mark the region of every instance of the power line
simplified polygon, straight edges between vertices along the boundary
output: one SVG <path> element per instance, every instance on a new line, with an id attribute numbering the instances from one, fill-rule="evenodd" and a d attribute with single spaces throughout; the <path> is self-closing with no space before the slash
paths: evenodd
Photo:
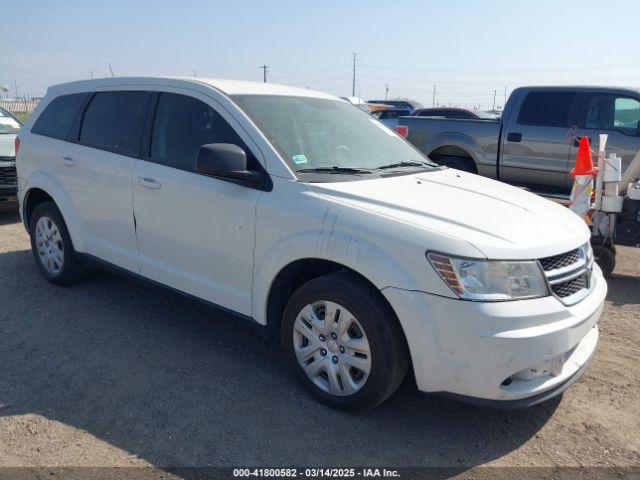
<path id="1" fill-rule="evenodd" d="M 419 68 L 404 67 L 360 64 L 361 68 L 377 69 L 384 70 L 397 70 L 434 73 L 472 74 L 493 74 L 516 73 L 540 73 L 566 71 L 566 72 L 577 71 L 599 70 L 606 69 L 640 69 L 640 65 L 631 65 L 625 64 L 621 65 L 597 66 L 593 65 L 589 66 L 576 67 L 531 69 L 513 70 L 442 70 Z"/>
<path id="2" fill-rule="evenodd" d="M 268 65 L 265 64 L 259 67 L 259 68 L 263 70 L 263 82 L 266 83 L 267 83 L 267 72 L 269 68 Z"/>
<path id="3" fill-rule="evenodd" d="M 399 82 L 407 82 L 430 83 L 434 82 L 439 83 L 449 84 L 472 85 L 481 85 L 500 86 L 504 85 L 504 81 L 484 82 L 459 81 L 435 79 L 400 78 L 402 77 L 391 77 L 375 75 L 364 74 L 360 73 L 359 76 L 361 78 L 391 80 Z"/>

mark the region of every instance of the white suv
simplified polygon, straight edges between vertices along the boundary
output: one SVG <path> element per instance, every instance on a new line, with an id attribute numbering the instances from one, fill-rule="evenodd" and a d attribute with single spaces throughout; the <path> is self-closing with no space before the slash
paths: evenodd
<path id="1" fill-rule="evenodd" d="M 352 410 L 373 407 L 392 394 L 412 367 L 419 390 L 446 394 L 468 401 L 507 408 L 530 406 L 559 394 L 582 375 L 596 349 L 599 319 L 607 287 L 589 247 L 589 231 L 582 220 L 564 208 L 519 189 L 478 176 L 437 165 L 368 114 L 335 97 L 323 93 L 277 85 L 225 80 L 154 78 L 111 78 L 52 86 L 19 135 L 17 158 L 21 215 L 29 232 L 37 265 L 48 281 L 66 286 L 82 278 L 89 262 L 112 266 L 205 301 L 277 331 L 293 369 L 315 398 L 337 408 Z"/>

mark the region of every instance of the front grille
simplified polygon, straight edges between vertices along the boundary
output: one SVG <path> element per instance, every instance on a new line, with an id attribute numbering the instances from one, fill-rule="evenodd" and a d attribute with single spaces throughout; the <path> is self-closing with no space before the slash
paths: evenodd
<path id="1" fill-rule="evenodd" d="M 587 258 L 588 246 L 584 246 L 562 254 L 544 258 L 539 260 L 542 267 L 549 286 L 555 296 L 567 305 L 575 304 L 587 296 L 591 287 L 591 269 L 593 258 Z"/>
<path id="2" fill-rule="evenodd" d="M 582 275 L 578 277 L 571 280 L 553 285 L 552 288 L 553 292 L 560 298 L 565 298 L 575 294 L 579 292 L 580 290 L 588 288 L 588 281 L 586 275 Z"/>
<path id="3" fill-rule="evenodd" d="M 0 167 L 0 186 L 17 186 L 17 178 L 16 167 L 14 166 L 12 167 Z"/>
<path id="4" fill-rule="evenodd" d="M 540 263 L 545 271 L 549 271 L 558 269 L 566 267 L 573 264 L 577 262 L 581 259 L 581 254 L 580 249 L 575 249 L 575 250 L 562 254 L 540 259 Z"/>

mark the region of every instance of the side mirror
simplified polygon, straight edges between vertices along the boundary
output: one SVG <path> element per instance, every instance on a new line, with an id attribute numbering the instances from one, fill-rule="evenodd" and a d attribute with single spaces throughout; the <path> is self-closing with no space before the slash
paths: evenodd
<path id="1" fill-rule="evenodd" d="M 202 174 L 220 178 L 235 180 L 244 183 L 255 186 L 260 184 L 262 179 L 259 172 L 247 170 L 247 159 L 246 152 L 240 147 L 234 144 L 218 143 L 202 145 L 198 151 L 195 164 L 195 171 Z"/>

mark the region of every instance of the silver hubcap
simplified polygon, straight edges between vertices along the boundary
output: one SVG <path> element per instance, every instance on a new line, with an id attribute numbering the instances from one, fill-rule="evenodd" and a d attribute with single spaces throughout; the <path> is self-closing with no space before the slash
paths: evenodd
<path id="1" fill-rule="evenodd" d="M 309 378 L 322 390 L 333 395 L 345 396 L 354 394 L 364 386 L 371 370 L 371 355 L 369 343 L 364 330 L 356 318 L 345 307 L 333 302 L 320 300 L 305 306 L 298 314 L 294 324 L 293 335 L 294 349 L 299 363 Z"/>
<path id="2" fill-rule="evenodd" d="M 38 254 L 41 262 L 46 271 L 51 274 L 58 274 L 62 268 L 64 259 L 64 253 L 62 240 L 60 232 L 56 224 L 49 217 L 43 216 L 38 221 L 36 225 L 36 245 Z"/>

